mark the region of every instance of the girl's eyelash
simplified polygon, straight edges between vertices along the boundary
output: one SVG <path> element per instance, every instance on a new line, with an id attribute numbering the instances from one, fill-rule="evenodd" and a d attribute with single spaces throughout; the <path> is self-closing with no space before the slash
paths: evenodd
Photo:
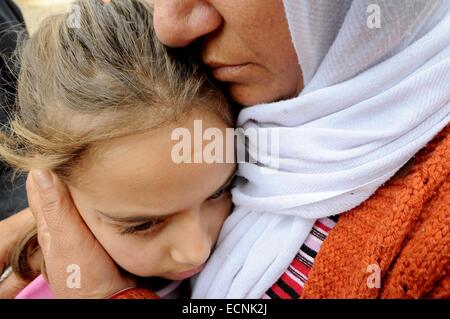
<path id="1" fill-rule="evenodd" d="M 228 189 L 221 189 L 221 190 L 212 195 L 208 200 L 213 200 L 218 198 L 222 196 L 227 190 Z"/>
<path id="2" fill-rule="evenodd" d="M 211 196 L 208 200 L 212 200 L 217 199 L 223 195 L 224 194 L 231 190 L 232 186 L 232 185 L 231 181 L 229 184 L 222 188 Z"/>
<path id="3" fill-rule="evenodd" d="M 166 220 L 155 220 L 157 221 L 153 221 L 145 222 L 145 223 L 129 227 L 126 227 L 122 229 L 120 233 L 123 235 L 131 234 L 135 234 L 146 231 L 146 230 L 155 228 L 157 226 L 164 222 Z"/>

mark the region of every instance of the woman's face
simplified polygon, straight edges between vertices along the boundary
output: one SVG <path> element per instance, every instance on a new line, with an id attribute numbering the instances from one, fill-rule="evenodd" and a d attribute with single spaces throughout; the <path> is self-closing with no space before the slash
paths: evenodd
<path id="1" fill-rule="evenodd" d="M 202 120 L 203 131 L 210 127 L 220 129 L 224 136 L 227 125 L 216 116 L 203 112 L 192 115 L 180 124 L 150 132 L 119 138 L 108 142 L 86 160 L 87 167 L 82 169 L 81 181 L 69 186 L 74 202 L 87 225 L 98 240 L 115 262 L 127 271 L 140 277 L 150 277 L 155 276 L 173 280 L 181 280 L 196 274 L 209 257 L 216 242 L 221 228 L 232 207 L 229 186 L 234 175 L 236 165 L 232 163 L 215 164 L 176 164 L 172 158 L 172 148 L 179 142 L 170 140 L 172 132 L 175 127 L 186 127 L 194 138 L 194 118 Z"/>
<path id="2" fill-rule="evenodd" d="M 253 105 L 258 103 L 269 102 L 295 97 L 303 89 L 303 81 L 296 53 L 291 38 L 282 0 L 154 0 L 154 26 L 159 39 L 165 44 L 172 47 L 183 47 L 199 39 L 202 48 L 201 55 L 202 60 L 210 69 L 217 80 L 226 83 L 230 94 L 235 100 L 243 105 Z"/>

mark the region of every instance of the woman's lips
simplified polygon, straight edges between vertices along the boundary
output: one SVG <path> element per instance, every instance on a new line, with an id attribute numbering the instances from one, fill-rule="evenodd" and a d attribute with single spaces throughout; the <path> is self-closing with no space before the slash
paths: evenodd
<path id="1" fill-rule="evenodd" d="M 204 267 L 204 264 L 203 264 L 198 267 L 191 270 L 179 273 L 169 273 L 170 278 L 171 278 L 174 280 L 183 280 L 191 277 L 200 272 L 201 272 Z"/>
<path id="2" fill-rule="evenodd" d="M 245 64 L 233 65 L 224 65 L 210 66 L 212 74 L 214 77 L 216 79 L 223 82 L 232 82 L 238 80 L 248 68 L 250 64 L 246 63 Z"/>

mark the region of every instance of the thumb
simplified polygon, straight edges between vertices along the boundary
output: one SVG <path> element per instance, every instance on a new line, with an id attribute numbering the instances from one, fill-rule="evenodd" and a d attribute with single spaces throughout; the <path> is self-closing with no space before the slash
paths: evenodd
<path id="1" fill-rule="evenodd" d="M 66 186 L 58 177 L 48 170 L 32 170 L 27 181 L 28 198 L 30 203 L 30 207 L 38 225 L 38 229 L 43 232 L 48 232 L 51 237 L 58 237 L 64 233 L 69 233 L 73 235 L 79 233 L 79 224 L 84 224 L 73 202 L 70 194 Z"/>

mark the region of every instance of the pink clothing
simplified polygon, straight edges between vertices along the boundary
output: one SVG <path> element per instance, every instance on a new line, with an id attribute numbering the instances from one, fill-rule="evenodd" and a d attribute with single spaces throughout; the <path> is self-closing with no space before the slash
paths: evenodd
<path id="1" fill-rule="evenodd" d="M 51 290 L 49 285 L 46 281 L 42 275 L 40 275 L 19 293 L 14 299 L 54 299 L 54 296 Z M 163 288 L 157 291 L 156 293 L 160 298 L 165 299 L 177 299 L 181 297 L 182 292 L 180 288 L 182 281 L 173 281 Z"/>
<path id="2" fill-rule="evenodd" d="M 49 285 L 48 284 L 42 275 L 40 275 L 16 296 L 15 299 L 54 299 L 54 297 Z"/>

